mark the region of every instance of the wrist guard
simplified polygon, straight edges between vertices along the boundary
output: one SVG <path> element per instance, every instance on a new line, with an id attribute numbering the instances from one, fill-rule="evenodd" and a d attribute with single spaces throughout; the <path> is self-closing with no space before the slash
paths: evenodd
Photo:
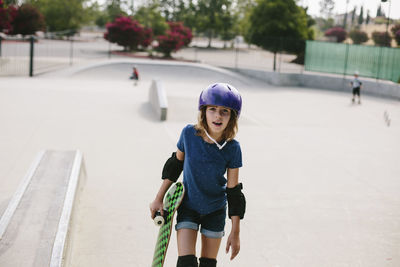
<path id="1" fill-rule="evenodd" d="M 176 182 L 180 175 L 183 169 L 183 161 L 178 160 L 176 156 L 176 152 L 173 152 L 171 157 L 168 159 L 164 165 L 162 172 L 162 179 L 167 179 L 173 181 L 171 182 Z"/>
<path id="2" fill-rule="evenodd" d="M 244 194 L 240 191 L 244 188 L 243 187 L 242 183 L 239 183 L 238 185 L 233 188 L 226 188 L 227 197 L 228 203 L 228 214 L 230 219 L 233 216 L 239 216 L 242 220 L 244 217 L 246 206 L 246 202 Z"/>

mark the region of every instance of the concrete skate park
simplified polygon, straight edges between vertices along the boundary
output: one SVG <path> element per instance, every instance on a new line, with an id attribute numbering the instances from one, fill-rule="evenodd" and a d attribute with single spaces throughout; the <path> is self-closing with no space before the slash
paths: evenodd
<path id="1" fill-rule="evenodd" d="M 33 175 L 32 166 L 42 167 L 42 172 L 46 173 L 46 162 L 38 164 L 38 155 L 67 151 L 69 157 L 62 156 L 60 162 L 72 162 L 71 152 L 80 151 L 80 169 L 75 176 L 78 180 L 62 258 L 63 266 L 150 266 L 158 230 L 150 219 L 149 206 L 161 183 L 160 175 L 164 162 L 175 149 L 181 129 L 187 124 L 196 122 L 198 95 L 209 84 L 218 81 L 232 83 L 241 93 L 244 101 L 237 139 L 241 143 L 244 163 L 240 171 L 240 177 L 247 200 L 246 216 L 241 225 L 241 250 L 237 258 L 231 262 L 225 252 L 226 239 L 231 227 L 228 220 L 218 259 L 219 266 L 400 266 L 400 102 L 394 99 L 363 95 L 362 105 L 352 104 L 350 92 L 272 85 L 260 80 L 230 71 L 201 64 L 132 59 L 115 59 L 57 71 L 31 78 L 9 77 L 0 79 L 0 215 L 4 215 L 29 172 Z M 0 242 L 0 266 L 48 266 L 54 247 L 54 237 L 48 235 L 51 224 L 45 219 L 55 212 L 61 213 L 64 203 L 35 214 L 34 209 L 49 202 L 40 198 L 42 192 L 51 187 L 39 178 L 28 191 L 35 201 L 23 200 L 12 216 Z M 162 85 L 168 102 L 167 119 L 162 122 L 148 99 L 153 79 L 158 79 Z M 177 257 L 176 238 L 174 230 L 165 266 L 175 266 Z M 141 75 L 141 81 L 135 86 L 129 77 L 133 65 L 137 65 Z"/>

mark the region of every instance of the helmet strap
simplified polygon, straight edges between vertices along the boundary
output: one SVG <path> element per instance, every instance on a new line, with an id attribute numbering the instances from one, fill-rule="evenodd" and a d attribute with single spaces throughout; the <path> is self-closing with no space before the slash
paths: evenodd
<path id="1" fill-rule="evenodd" d="M 207 137 L 215 143 L 219 149 L 220 151 L 227 143 L 227 141 L 226 141 L 221 145 L 214 139 L 210 136 L 206 130 L 204 128 L 205 134 L 206 132 Z"/>

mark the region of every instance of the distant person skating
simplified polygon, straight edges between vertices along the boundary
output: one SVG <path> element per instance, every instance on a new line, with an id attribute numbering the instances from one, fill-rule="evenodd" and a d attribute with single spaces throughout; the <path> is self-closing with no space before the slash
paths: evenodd
<path id="1" fill-rule="evenodd" d="M 362 83 L 359 79 L 359 74 L 357 70 L 354 74 L 354 78 L 350 83 L 352 87 L 352 92 L 353 96 L 352 99 L 352 103 L 356 102 L 355 101 L 356 96 L 358 96 L 358 104 L 361 104 L 360 91 L 362 87 Z"/>
<path id="2" fill-rule="evenodd" d="M 135 85 L 137 85 L 137 83 L 139 79 L 139 74 L 136 66 L 133 67 L 132 76 L 131 74 L 130 79 L 133 79 L 135 81 L 134 84 Z"/>

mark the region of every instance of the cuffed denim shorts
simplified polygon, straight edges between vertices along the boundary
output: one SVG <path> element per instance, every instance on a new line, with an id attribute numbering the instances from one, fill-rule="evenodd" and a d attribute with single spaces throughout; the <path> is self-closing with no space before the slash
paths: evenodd
<path id="1" fill-rule="evenodd" d="M 198 231 L 201 225 L 200 233 L 207 237 L 212 238 L 222 238 L 225 234 L 224 230 L 226 217 L 226 207 L 206 215 L 202 215 L 193 210 L 187 208 L 182 205 L 178 208 L 177 223 L 175 227 L 176 230 L 183 229 L 190 229 Z"/>

